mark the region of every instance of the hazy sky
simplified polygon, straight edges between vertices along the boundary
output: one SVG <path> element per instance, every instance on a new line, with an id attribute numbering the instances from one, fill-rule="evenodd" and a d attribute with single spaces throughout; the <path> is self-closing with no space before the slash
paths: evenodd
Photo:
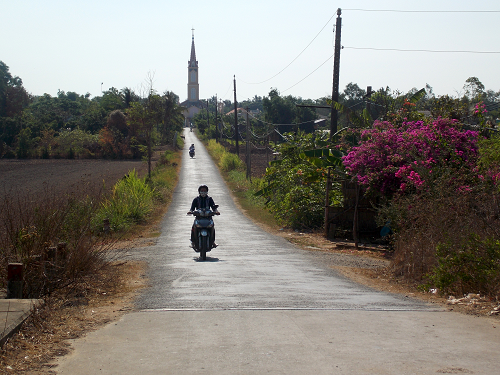
<path id="1" fill-rule="evenodd" d="M 207 98 L 217 94 L 219 98 L 233 100 L 233 74 L 236 78 L 238 102 L 256 95 L 266 96 L 272 88 L 277 88 L 281 94 L 313 99 L 332 95 L 334 32 L 337 7 L 342 9 L 342 46 L 340 69 L 340 91 L 351 81 L 364 89 L 371 84 L 374 90 L 385 86 L 404 92 L 430 84 L 437 95 L 447 94 L 455 96 L 463 92 L 463 86 L 467 78 L 475 76 L 489 89 L 500 92 L 500 40 L 499 35 L 500 1 L 430 0 L 411 1 L 391 0 L 286 1 L 268 0 L 241 1 L 115 0 L 0 0 L 0 60 L 9 66 L 11 74 L 22 78 L 25 88 L 34 95 L 46 93 L 55 96 L 58 89 L 96 96 L 111 87 L 122 88 L 129 87 L 139 92 L 149 75 L 154 76 L 154 87 L 159 93 L 169 90 L 180 96 L 181 101 L 187 98 L 187 65 L 190 55 L 192 27 L 195 35 L 196 56 L 199 63 L 200 97 Z M 409 50 L 498 52 L 484 53 L 405 52 L 386 49 Z M 434 11 L 430 12 L 398 12 L 394 11 Z M 388 12 L 366 10 L 393 10 Z"/>

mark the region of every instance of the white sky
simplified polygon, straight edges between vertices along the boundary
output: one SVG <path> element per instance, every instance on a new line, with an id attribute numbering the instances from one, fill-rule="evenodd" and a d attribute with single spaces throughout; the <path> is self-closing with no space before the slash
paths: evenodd
<path id="1" fill-rule="evenodd" d="M 26 89 L 34 95 L 46 93 L 56 96 L 58 89 L 96 96 L 110 87 L 140 89 L 149 74 L 154 74 L 154 88 L 160 93 L 166 90 L 174 91 L 183 102 L 187 96 L 187 62 L 190 56 L 191 28 L 195 29 L 196 56 L 199 63 L 200 97 L 207 98 L 217 94 L 219 98 L 233 100 L 233 75 L 236 75 L 238 102 L 256 95 L 266 96 L 272 88 L 277 88 L 281 94 L 313 99 L 332 95 L 333 57 L 316 69 L 333 54 L 334 42 L 333 30 L 337 8 L 342 8 L 342 46 L 340 69 L 340 92 L 352 81 L 364 89 L 370 84 L 374 90 L 385 86 L 404 92 L 430 84 L 437 95 L 458 96 L 467 78 L 475 75 L 489 90 L 500 91 L 500 54 L 407 52 L 383 51 L 348 48 L 491 51 L 500 52 L 499 23 L 500 1 L 430 0 L 411 1 L 381 0 L 318 0 L 314 1 L 240 0 L 187 1 L 177 0 L 44 0 L 0 0 L 0 60 L 9 66 L 10 73 L 21 78 Z M 368 12 L 353 9 L 451 11 L 456 13 Z M 269 80 L 294 60 L 312 40 L 311 45 L 283 72 Z M 487 13 L 459 13 L 455 11 L 481 11 L 498 11 Z"/>

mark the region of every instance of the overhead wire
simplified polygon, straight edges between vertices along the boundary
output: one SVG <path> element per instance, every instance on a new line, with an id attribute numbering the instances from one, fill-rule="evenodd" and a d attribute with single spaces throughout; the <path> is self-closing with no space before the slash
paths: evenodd
<path id="1" fill-rule="evenodd" d="M 336 14 L 337 13 L 334 13 L 327 22 L 316 35 L 302 51 L 287 65 L 281 70 L 277 73 L 271 77 L 263 81 L 259 82 L 246 82 L 239 77 L 238 77 L 243 83 L 248 84 L 261 84 L 269 81 L 274 78 L 280 74 L 285 70 L 302 55 L 302 54 L 314 41 L 324 29 L 330 22 Z"/>
<path id="2" fill-rule="evenodd" d="M 306 79 L 320 68 L 331 59 L 334 55 L 332 55 L 319 66 L 310 73 L 305 77 L 293 85 L 286 89 L 280 92 L 285 92 L 294 87 Z"/>
<path id="3" fill-rule="evenodd" d="M 408 49 L 386 48 L 362 47 L 341 46 L 344 49 L 369 50 L 384 51 L 409 52 L 418 52 L 441 53 L 463 53 L 486 54 L 500 54 L 500 51 L 484 51 L 462 50 L 438 50 L 416 49 Z"/>
<path id="4" fill-rule="evenodd" d="M 376 12 L 386 12 L 407 13 L 500 13 L 500 10 L 406 10 L 376 9 L 349 9 L 343 8 L 342 11 L 353 11 Z"/>

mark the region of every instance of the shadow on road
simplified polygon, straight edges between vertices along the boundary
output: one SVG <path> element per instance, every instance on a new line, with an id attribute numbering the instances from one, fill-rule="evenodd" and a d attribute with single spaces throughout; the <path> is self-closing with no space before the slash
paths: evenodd
<path id="1" fill-rule="evenodd" d="M 212 258 L 207 256 L 206 260 L 204 261 L 199 258 L 201 257 L 194 257 L 193 260 L 195 260 L 197 262 L 219 262 L 219 258 Z"/>

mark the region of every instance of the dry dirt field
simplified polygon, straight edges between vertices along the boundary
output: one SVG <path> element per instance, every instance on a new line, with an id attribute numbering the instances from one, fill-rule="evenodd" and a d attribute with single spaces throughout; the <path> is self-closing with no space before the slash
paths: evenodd
<path id="1" fill-rule="evenodd" d="M 28 194 L 35 197 L 46 192 L 64 193 L 85 185 L 109 188 L 130 171 L 134 169 L 142 177 L 147 174 L 147 163 L 141 161 L 123 160 L 78 160 L 58 159 L 6 160 L 0 159 L 0 197 L 12 197 L 23 194 Z"/>

